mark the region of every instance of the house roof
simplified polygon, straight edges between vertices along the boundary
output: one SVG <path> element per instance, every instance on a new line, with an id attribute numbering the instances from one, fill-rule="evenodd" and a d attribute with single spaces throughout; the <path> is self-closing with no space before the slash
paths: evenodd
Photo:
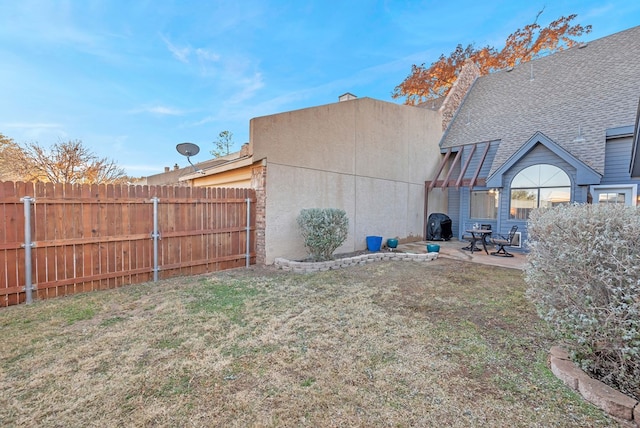
<path id="1" fill-rule="evenodd" d="M 488 141 L 500 141 L 491 169 L 490 176 L 506 162 L 537 132 L 541 132 L 560 147 L 598 173 L 604 174 L 605 136 L 607 129 L 634 124 L 640 91 L 640 25 L 633 28 L 519 65 L 510 70 L 503 70 L 478 78 L 468 93 L 442 138 L 440 144 L 442 149 Z"/>
<path id="2" fill-rule="evenodd" d="M 173 170 L 166 169 L 165 172 L 149 176 L 145 178 L 146 184 L 161 185 L 169 185 L 182 184 L 195 177 L 200 177 L 204 175 L 211 175 L 214 171 L 219 172 L 225 168 L 225 166 L 238 160 L 247 158 L 249 156 L 248 147 L 248 142 L 242 146 L 241 150 L 219 157 L 206 160 L 181 168 L 176 164 Z"/>
<path id="3" fill-rule="evenodd" d="M 192 167 L 191 165 L 181 168 L 176 165 L 173 169 L 169 169 L 162 173 L 151 175 L 144 178 L 147 185 L 173 185 L 180 184 L 184 179 L 183 177 L 192 175 L 196 171 L 200 171 L 211 168 L 229 161 L 221 158 L 216 158 L 197 163 Z"/>

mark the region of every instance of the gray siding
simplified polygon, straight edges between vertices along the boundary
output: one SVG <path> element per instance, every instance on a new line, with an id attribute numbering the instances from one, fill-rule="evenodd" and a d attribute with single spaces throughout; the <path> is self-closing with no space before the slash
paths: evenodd
<path id="1" fill-rule="evenodd" d="M 608 140 L 606 144 L 605 173 L 600 184 L 604 185 L 611 184 L 615 184 L 640 183 L 640 180 L 631 180 L 629 168 L 632 150 L 632 146 L 633 136 L 623 138 Z"/>
<path id="2" fill-rule="evenodd" d="M 461 222 L 460 197 L 461 191 L 454 188 L 448 188 L 448 211 L 447 215 L 451 218 L 452 222 L 452 233 L 454 238 L 460 238 L 460 226 Z"/>

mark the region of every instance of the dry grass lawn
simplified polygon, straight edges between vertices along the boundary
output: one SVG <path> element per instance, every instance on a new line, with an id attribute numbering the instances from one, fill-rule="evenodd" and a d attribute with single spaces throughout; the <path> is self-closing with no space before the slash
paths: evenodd
<path id="1" fill-rule="evenodd" d="M 0 309 L 0 424 L 4 427 L 120 427 L 125 426 L 224 427 L 369 427 L 384 426 L 413 427 L 579 427 L 618 426 L 614 422 L 562 385 L 548 370 L 546 362 L 552 338 L 524 297 L 525 286 L 519 271 L 441 259 L 431 262 L 381 262 L 340 270 L 307 275 L 291 274 L 265 268 L 240 269 L 205 276 L 180 278 Z"/>

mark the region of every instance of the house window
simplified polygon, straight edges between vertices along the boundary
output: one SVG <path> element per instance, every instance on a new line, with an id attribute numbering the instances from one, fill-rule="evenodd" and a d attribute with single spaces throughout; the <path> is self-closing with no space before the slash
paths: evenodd
<path id="1" fill-rule="evenodd" d="M 604 203 L 609 204 L 636 205 L 637 193 L 637 185 L 598 185 L 596 186 L 591 186 L 590 191 L 593 198 L 593 203 L 600 204 Z"/>
<path id="2" fill-rule="evenodd" d="M 598 203 L 603 204 L 601 203 L 610 204 L 625 204 L 625 193 L 607 192 L 609 193 L 600 193 L 598 196 Z"/>
<path id="3" fill-rule="evenodd" d="M 550 207 L 571 202 L 571 184 L 569 176 L 561 169 L 555 166 L 546 164 L 538 164 L 524 169 L 517 174 L 512 181 L 510 195 L 510 219 L 521 220 L 527 220 L 531 211 L 536 208 L 543 207 Z"/>
<path id="4" fill-rule="evenodd" d="M 485 191 L 471 191 L 470 200 L 470 217 L 477 219 L 496 219 L 498 211 L 498 197 L 499 193 L 492 189 Z"/>

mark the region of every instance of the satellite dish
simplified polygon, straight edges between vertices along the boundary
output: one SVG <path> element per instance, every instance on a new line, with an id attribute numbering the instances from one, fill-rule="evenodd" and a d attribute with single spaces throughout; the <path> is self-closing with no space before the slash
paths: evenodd
<path id="1" fill-rule="evenodd" d="M 181 154 L 188 157 L 193 156 L 198 154 L 200 149 L 196 144 L 185 142 L 186 143 L 181 143 L 176 146 L 176 150 Z"/>
<path id="2" fill-rule="evenodd" d="M 200 150 L 199 146 L 195 144 L 188 142 L 184 142 L 186 143 L 181 143 L 176 146 L 176 150 L 181 154 L 187 157 L 188 162 L 192 165 L 195 171 L 199 171 L 191 161 L 190 162 L 190 157 L 198 154 Z"/>

